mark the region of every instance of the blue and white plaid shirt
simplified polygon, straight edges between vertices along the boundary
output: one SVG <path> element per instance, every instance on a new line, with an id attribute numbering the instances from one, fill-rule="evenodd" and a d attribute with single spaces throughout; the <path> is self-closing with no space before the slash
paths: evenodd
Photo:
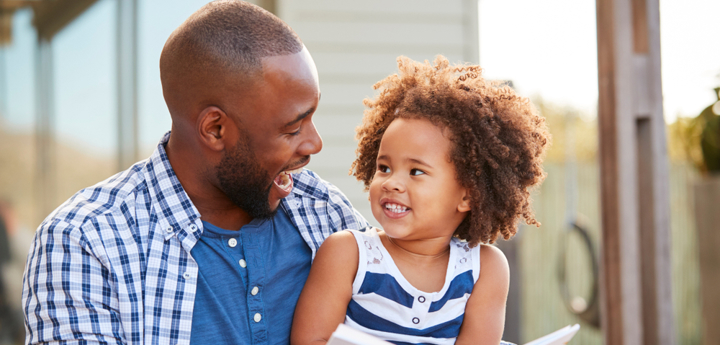
<path id="1" fill-rule="evenodd" d="M 183 189 L 168 160 L 164 147 L 169 137 L 167 132 L 151 157 L 100 183 L 79 192 L 53 212 L 39 227 L 29 252 L 23 284 L 23 301 L 27 334 L 25 343 L 97 344 L 189 344 L 192 318 L 197 283 L 198 267 L 190 253 L 203 231 L 200 215 Z M 362 229 L 368 224 L 338 189 L 307 170 L 294 176 L 294 191 L 280 203 L 311 249 L 314 256 L 319 246 L 331 233 L 345 229 Z"/>

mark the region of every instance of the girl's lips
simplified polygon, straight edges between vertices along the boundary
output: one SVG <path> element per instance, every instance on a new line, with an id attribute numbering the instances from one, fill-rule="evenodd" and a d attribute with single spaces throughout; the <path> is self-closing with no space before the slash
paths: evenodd
<path id="1" fill-rule="evenodd" d="M 411 209 L 408 208 L 408 209 L 402 212 L 395 212 L 390 209 L 388 209 L 383 206 L 382 208 L 385 215 L 389 218 L 394 219 L 398 219 L 403 217 L 410 213 Z"/>
<path id="2" fill-rule="evenodd" d="M 402 203 L 394 199 L 393 199 L 385 197 L 380 199 L 379 204 L 384 208 L 386 204 L 393 204 L 405 207 L 409 209 L 409 207 L 408 207 Z"/>
<path id="3" fill-rule="evenodd" d="M 403 204 L 395 200 L 388 198 L 382 198 L 379 203 L 382 208 L 385 215 L 389 218 L 394 219 L 398 219 L 403 217 L 410 213 L 411 209 Z M 396 211 L 402 210 L 400 213 Z M 390 205 L 390 207 L 386 206 Z"/>

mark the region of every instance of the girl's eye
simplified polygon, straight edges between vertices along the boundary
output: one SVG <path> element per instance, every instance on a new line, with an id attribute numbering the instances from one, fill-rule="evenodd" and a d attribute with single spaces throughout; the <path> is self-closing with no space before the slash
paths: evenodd
<path id="1" fill-rule="evenodd" d="M 378 168 L 377 170 L 384 173 L 387 173 L 391 170 L 390 169 L 388 166 L 380 164 L 379 166 L 378 164 Z"/>
<path id="2" fill-rule="evenodd" d="M 411 169 L 410 174 L 410 175 L 415 176 L 422 175 L 420 174 L 425 174 L 425 172 L 419 169 Z"/>

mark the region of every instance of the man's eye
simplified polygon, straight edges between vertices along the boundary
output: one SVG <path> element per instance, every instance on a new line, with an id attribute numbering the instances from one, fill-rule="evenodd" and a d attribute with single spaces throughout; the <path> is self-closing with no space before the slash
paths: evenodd
<path id="1" fill-rule="evenodd" d="M 390 168 L 388 166 L 380 164 L 379 166 L 378 164 L 378 168 L 377 170 L 381 172 L 386 173 L 390 172 Z"/>
<path id="2" fill-rule="evenodd" d="M 301 132 L 302 127 L 299 127 L 296 131 L 289 133 L 288 134 L 292 136 L 296 136 L 300 134 Z"/>
<path id="3" fill-rule="evenodd" d="M 411 169 L 410 174 L 410 175 L 415 176 L 422 175 L 420 174 L 425 174 L 425 172 L 421 170 L 417 169 Z"/>

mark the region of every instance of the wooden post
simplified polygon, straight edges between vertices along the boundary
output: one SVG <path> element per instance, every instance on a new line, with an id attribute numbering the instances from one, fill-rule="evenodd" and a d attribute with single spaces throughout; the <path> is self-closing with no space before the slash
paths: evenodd
<path id="1" fill-rule="evenodd" d="M 675 344 L 675 337 L 671 297 L 668 168 L 662 100 L 660 60 L 659 10 L 658 0 L 597 0 L 600 156 L 603 237 L 601 286 L 602 304 L 602 323 L 606 344 L 618 345 L 651 344 Z"/>
<path id="2" fill-rule="evenodd" d="M 720 284 L 720 251 L 718 247 L 720 243 L 720 212 L 717 211 L 720 204 L 720 176 L 709 176 L 698 181 L 694 187 L 695 215 L 698 238 L 698 248 L 700 263 L 701 286 L 700 287 L 702 304 L 703 344 L 708 345 L 717 344 L 720 339 L 720 294 L 718 291 Z"/>

